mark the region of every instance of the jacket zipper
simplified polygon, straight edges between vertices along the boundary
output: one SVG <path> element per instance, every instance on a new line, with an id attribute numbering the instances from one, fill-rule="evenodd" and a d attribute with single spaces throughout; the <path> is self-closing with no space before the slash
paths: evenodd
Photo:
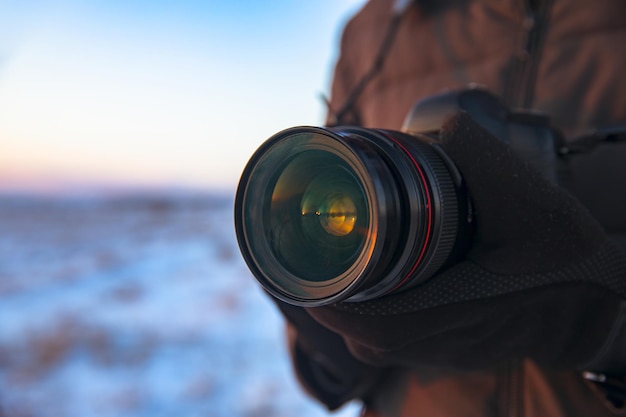
<path id="1" fill-rule="evenodd" d="M 512 108 L 529 108 L 532 104 L 536 80 L 542 47 L 548 22 L 548 18 L 552 0 L 525 0 L 525 10 L 524 25 L 525 35 L 521 43 L 520 48 L 514 56 L 509 81 L 505 90 L 504 100 L 507 105 Z"/>
<path id="2" fill-rule="evenodd" d="M 503 417 L 524 417 L 524 400 L 523 396 L 524 374 L 524 365 L 522 360 L 515 359 L 504 364 L 499 374 L 497 415 Z"/>

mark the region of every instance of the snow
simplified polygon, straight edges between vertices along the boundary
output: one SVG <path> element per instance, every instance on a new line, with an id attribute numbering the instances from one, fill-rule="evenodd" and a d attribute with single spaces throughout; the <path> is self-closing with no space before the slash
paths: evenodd
<path id="1" fill-rule="evenodd" d="M 283 336 L 283 319 L 248 271 L 237 248 L 232 219 L 232 197 L 223 195 L 174 193 L 133 196 L 84 197 L 0 196 L 0 415 L 8 417 L 29 416 L 35 417 L 240 416 L 294 416 L 313 417 L 330 415 L 323 407 L 304 394 L 293 377 Z M 358 405 L 351 404 L 334 414 L 343 417 L 358 415 Z"/>

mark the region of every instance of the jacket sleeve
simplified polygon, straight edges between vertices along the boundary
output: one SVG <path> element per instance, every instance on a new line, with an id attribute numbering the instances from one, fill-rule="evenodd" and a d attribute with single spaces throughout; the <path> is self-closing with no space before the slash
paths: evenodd
<path id="1" fill-rule="evenodd" d="M 354 399 L 364 399 L 379 379 L 383 370 L 357 360 L 349 351 L 342 337 L 316 322 L 303 308 L 289 305 L 275 299 L 274 300 L 287 320 L 287 338 L 292 361 L 296 375 L 300 383 L 307 392 L 322 403 L 331 411 Z"/>

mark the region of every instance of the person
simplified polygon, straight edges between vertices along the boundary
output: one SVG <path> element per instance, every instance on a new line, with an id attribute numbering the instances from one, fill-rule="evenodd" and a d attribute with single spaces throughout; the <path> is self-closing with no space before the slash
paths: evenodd
<path id="1" fill-rule="evenodd" d="M 464 113 L 458 114 L 443 124 L 440 135 L 443 149 L 454 161 L 467 182 L 475 212 L 476 232 L 466 258 L 411 290 L 364 302 L 346 302 L 306 309 L 275 300 L 287 320 L 287 336 L 296 373 L 306 390 L 333 411 L 352 399 L 364 402 L 364 416 L 597 416 L 624 415 L 626 392 L 626 187 L 626 150 L 621 143 L 602 143 L 569 161 L 572 179 L 569 191 L 550 183 Z M 478 85 L 497 95 L 511 109 L 536 109 L 550 116 L 551 122 L 574 148 L 578 137 L 616 138 L 608 134 L 626 124 L 626 54 L 621 53 L 626 37 L 626 3 L 620 0 L 600 0 L 591 3 L 581 0 L 425 0 L 413 1 L 369 0 L 344 28 L 328 106 L 328 125 L 352 125 L 399 130 L 415 101 L 446 91 Z"/>

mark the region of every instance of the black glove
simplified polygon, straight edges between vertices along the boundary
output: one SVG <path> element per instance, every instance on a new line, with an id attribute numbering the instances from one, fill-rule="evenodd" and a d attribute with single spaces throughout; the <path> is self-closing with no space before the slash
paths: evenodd
<path id="1" fill-rule="evenodd" d="M 471 247 L 465 260 L 436 275 L 422 285 L 408 291 L 367 302 L 345 302 L 306 310 L 315 320 L 343 337 L 350 351 L 362 361 L 379 366 L 434 366 L 457 369 L 481 369 L 512 358 L 530 357 L 542 365 L 551 367 L 583 368 L 592 361 L 597 362 L 616 323 L 626 290 L 626 256 L 610 243 L 602 228 L 578 201 L 560 188 L 551 184 L 514 154 L 512 149 L 486 132 L 466 114 L 459 114 L 447 122 L 441 132 L 441 145 L 460 170 L 468 187 L 473 206 L 476 230 Z"/>
<path id="2" fill-rule="evenodd" d="M 349 399 L 365 395 L 364 388 L 371 387 L 384 366 L 437 367 L 448 369 L 474 369 L 489 368 L 502 361 L 529 356 L 544 366 L 626 372 L 626 257 L 609 242 L 601 227 L 578 201 L 546 180 L 517 157 L 509 147 L 486 132 L 466 114 L 460 114 L 448 121 L 441 131 L 442 146 L 463 174 L 472 198 L 476 230 L 466 259 L 411 290 L 368 302 L 345 302 L 328 306 L 304 309 L 275 301 L 298 332 L 293 358 L 300 377 L 315 396 L 332 409 Z M 332 381 L 320 376 L 325 373 L 331 376 Z"/>

